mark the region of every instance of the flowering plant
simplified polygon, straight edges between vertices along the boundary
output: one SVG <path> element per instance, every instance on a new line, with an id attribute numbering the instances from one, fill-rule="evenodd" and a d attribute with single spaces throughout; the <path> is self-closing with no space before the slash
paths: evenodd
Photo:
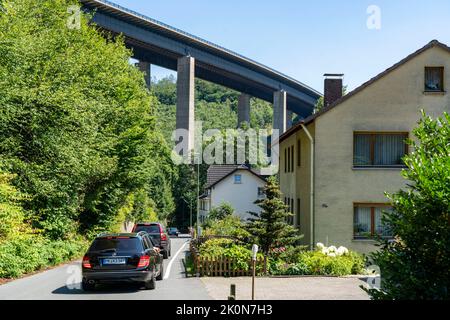
<path id="1" fill-rule="evenodd" d="M 323 245 L 325 244 L 319 242 L 316 246 L 317 248 L 321 253 L 330 257 L 335 257 L 339 256 L 348 255 L 349 251 L 346 247 L 341 246 L 338 248 L 334 247 L 336 246 L 331 246 L 327 247 Z"/>

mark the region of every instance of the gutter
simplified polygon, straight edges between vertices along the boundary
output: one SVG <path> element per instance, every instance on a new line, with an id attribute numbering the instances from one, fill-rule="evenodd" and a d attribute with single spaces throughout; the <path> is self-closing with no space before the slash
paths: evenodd
<path id="1" fill-rule="evenodd" d="M 310 156 L 311 154 L 310 165 L 310 219 L 310 247 L 312 251 L 314 248 L 314 156 L 315 144 L 314 139 L 306 127 L 305 124 L 301 123 L 301 126 L 308 137 L 310 141 L 311 151 Z"/>

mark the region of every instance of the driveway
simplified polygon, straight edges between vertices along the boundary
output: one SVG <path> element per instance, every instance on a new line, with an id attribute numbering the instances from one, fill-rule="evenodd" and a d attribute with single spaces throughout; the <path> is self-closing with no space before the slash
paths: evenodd
<path id="1" fill-rule="evenodd" d="M 275 277 L 271 278 L 255 278 L 255 299 L 258 300 L 369 300 L 368 295 L 359 286 L 365 284 L 365 279 L 356 277 L 314 277 L 284 278 Z M 251 299 L 251 277 L 239 277 L 237 278 L 201 278 L 210 296 L 215 300 L 227 299 L 230 291 L 230 284 L 236 284 L 236 300 L 247 300 Z"/>

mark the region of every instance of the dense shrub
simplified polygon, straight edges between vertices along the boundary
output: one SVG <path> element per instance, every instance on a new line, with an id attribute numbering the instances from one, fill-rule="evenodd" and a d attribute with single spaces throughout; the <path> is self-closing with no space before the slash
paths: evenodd
<path id="1" fill-rule="evenodd" d="M 0 243 L 0 278 L 14 278 L 19 277 L 24 274 L 38 270 L 48 266 L 53 266 L 78 257 L 83 254 L 87 247 L 87 242 L 79 239 L 52 241 L 36 235 L 30 236 L 21 237 Z"/>
<path id="2" fill-rule="evenodd" d="M 235 215 L 230 215 L 220 220 L 212 220 L 208 221 L 207 225 L 205 225 L 205 229 L 202 235 L 209 236 L 228 236 L 240 239 L 245 239 L 249 237 L 249 233 L 244 228 L 244 226 L 239 217 Z"/>
<path id="3" fill-rule="evenodd" d="M 379 240 L 381 246 L 380 250 L 373 253 L 371 257 L 376 265 L 380 268 L 381 276 L 381 288 L 368 290 L 372 299 L 407 300 L 450 300 L 450 138 L 450 115 L 446 112 L 440 117 L 435 119 L 423 113 L 422 118 L 414 132 L 416 142 L 410 141 L 412 152 L 403 158 L 407 168 L 402 173 L 408 187 L 389 196 L 393 207 L 393 211 L 383 216 L 382 221 L 395 237 L 396 241 Z"/>
<path id="4" fill-rule="evenodd" d="M 122 37 L 108 38 L 89 23 L 90 16 L 82 13 L 80 17 L 80 27 L 76 30 L 67 27 L 67 22 L 71 15 L 66 9 L 71 5 L 80 5 L 78 0 L 3 0 L 2 4 L 3 10 L 0 19 L 0 156 L 8 167 L 8 172 L 16 175 L 13 183 L 20 191 L 29 195 L 31 200 L 23 205 L 33 218 L 33 226 L 45 231 L 46 236 L 56 240 L 63 239 L 76 231 L 87 232 L 92 228 L 100 227 L 107 231 L 114 226 L 118 212 L 131 193 L 142 199 L 141 205 L 154 206 L 142 208 L 144 212 L 154 209 L 164 220 L 174 209 L 170 182 L 176 171 L 170 159 L 171 149 L 156 129 L 155 112 L 156 99 L 146 90 L 143 73 L 129 63 L 132 52 L 126 48 Z M 148 200 L 140 197 L 144 193 Z"/>
<path id="5" fill-rule="evenodd" d="M 18 277 L 26 273 L 35 271 L 45 267 L 62 263 L 70 259 L 80 256 L 86 248 L 86 243 L 75 236 L 69 240 L 58 240 L 52 241 L 46 238 L 37 230 L 32 228 L 27 220 L 27 213 L 22 207 L 22 203 L 28 200 L 27 196 L 21 193 L 10 183 L 14 176 L 10 174 L 5 173 L 0 165 L 0 278 L 11 278 Z"/>
<path id="6" fill-rule="evenodd" d="M 295 254 L 291 254 L 287 256 L 282 254 L 277 260 L 272 260 L 270 264 L 270 270 L 272 274 L 279 275 L 316 275 L 339 276 L 364 273 L 365 260 L 363 256 L 355 252 L 349 251 L 341 255 L 329 255 L 321 250 L 314 251 L 303 251 Z"/>

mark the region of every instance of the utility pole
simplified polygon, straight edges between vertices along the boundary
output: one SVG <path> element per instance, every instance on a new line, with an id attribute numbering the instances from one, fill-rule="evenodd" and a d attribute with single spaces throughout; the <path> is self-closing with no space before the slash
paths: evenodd
<path id="1" fill-rule="evenodd" d="M 193 223 L 192 218 L 192 204 L 191 202 L 190 209 L 190 229 L 192 229 L 192 221 Z"/>

